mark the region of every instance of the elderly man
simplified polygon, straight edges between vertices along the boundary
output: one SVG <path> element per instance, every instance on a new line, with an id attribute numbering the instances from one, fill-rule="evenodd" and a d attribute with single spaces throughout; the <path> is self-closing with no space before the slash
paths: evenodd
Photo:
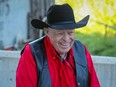
<path id="1" fill-rule="evenodd" d="M 78 29 L 82 27 L 86 26 L 87 23 L 89 18 L 89 15 L 84 18 L 78 22 L 75 22 L 73 11 L 71 7 L 67 4 L 62 4 L 64 5 L 53 5 L 48 9 L 47 16 L 47 23 L 37 19 L 33 19 L 31 22 L 33 27 L 39 29 L 44 29 L 44 30 L 46 34 L 45 36 L 34 41 L 33 41 L 25 46 L 21 53 L 21 57 L 17 68 L 16 75 L 16 87 L 100 87 L 100 85 L 95 71 L 91 57 L 87 49 L 80 41 L 76 40 L 75 39 L 75 33 L 74 29 Z"/>

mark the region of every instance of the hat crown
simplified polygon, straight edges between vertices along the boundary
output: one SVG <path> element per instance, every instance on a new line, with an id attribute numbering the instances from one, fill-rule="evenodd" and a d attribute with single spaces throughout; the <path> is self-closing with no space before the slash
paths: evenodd
<path id="1" fill-rule="evenodd" d="M 47 14 L 47 20 L 48 24 L 52 25 L 53 24 L 63 22 L 75 22 L 74 15 L 72 8 L 67 4 L 62 4 L 64 5 L 54 5 L 49 8 Z"/>
<path id="2" fill-rule="evenodd" d="M 69 30 L 70 29 L 80 28 L 86 26 L 86 23 L 87 25 L 89 19 L 89 15 L 88 15 L 79 21 L 77 22 L 75 22 L 73 10 L 70 5 L 66 4 L 62 4 L 64 5 L 53 5 L 48 9 L 47 14 L 47 23 L 38 19 L 33 19 L 31 22 L 32 26 L 35 28 L 39 29 L 43 29 L 49 27 L 51 27 L 53 29 L 58 29 L 60 30 L 65 29 Z"/>

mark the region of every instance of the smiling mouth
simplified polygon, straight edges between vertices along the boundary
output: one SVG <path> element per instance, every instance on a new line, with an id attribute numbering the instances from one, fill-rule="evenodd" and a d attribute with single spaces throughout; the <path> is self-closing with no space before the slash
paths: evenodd
<path id="1" fill-rule="evenodd" d="M 61 47 L 66 48 L 68 48 L 70 44 L 69 43 L 65 43 L 67 44 L 60 43 Z"/>

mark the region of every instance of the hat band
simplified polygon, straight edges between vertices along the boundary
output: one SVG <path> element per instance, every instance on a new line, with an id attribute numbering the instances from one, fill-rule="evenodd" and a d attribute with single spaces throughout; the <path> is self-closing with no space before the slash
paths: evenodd
<path id="1" fill-rule="evenodd" d="M 64 22 L 58 22 L 50 24 L 48 23 L 50 25 L 60 25 L 65 24 L 76 23 L 73 21 L 66 21 Z"/>

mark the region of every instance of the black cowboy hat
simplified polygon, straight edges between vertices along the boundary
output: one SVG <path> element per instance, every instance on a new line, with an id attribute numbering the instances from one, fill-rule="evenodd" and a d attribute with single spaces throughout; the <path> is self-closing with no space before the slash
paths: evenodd
<path id="1" fill-rule="evenodd" d="M 65 4 L 61 5 L 53 5 L 48 9 L 47 16 L 47 23 L 46 23 L 42 21 L 37 19 L 33 19 L 31 22 L 31 23 L 33 27 L 38 29 L 42 29 L 46 27 L 49 27 L 55 29 L 69 29 L 80 28 L 86 26 L 87 23 L 89 18 L 89 15 L 88 15 L 84 18 L 78 22 L 75 22 L 73 10 L 72 10 L 71 6 L 68 5 L 68 4 Z"/>

